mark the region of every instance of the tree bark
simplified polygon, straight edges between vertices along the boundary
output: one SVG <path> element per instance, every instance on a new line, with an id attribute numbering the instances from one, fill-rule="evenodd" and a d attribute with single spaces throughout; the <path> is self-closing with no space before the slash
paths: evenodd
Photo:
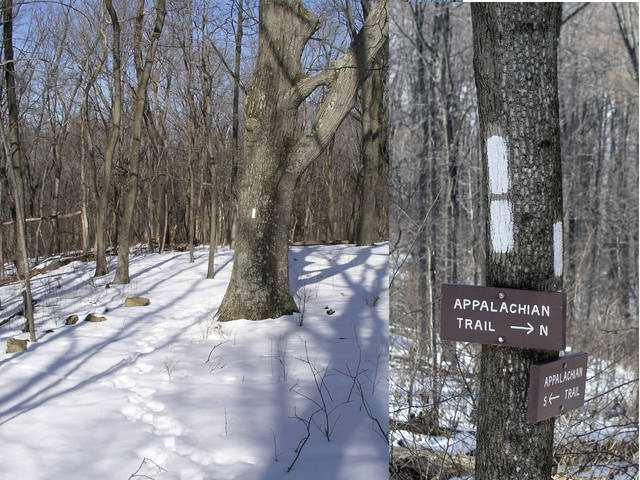
<path id="1" fill-rule="evenodd" d="M 142 123 L 147 91 L 152 65 L 166 15 L 166 9 L 165 0 L 154 0 L 156 14 L 153 31 L 151 38 L 151 44 L 147 52 L 144 64 L 138 74 L 138 85 L 136 89 L 134 116 L 132 126 L 132 136 L 129 154 L 129 176 L 127 184 L 127 191 L 123 213 L 118 231 L 118 260 L 116 272 L 113 283 L 118 284 L 129 284 L 129 252 L 130 230 L 137 195 Z M 138 42 L 138 48 L 136 54 L 141 56 L 140 46 Z"/>
<path id="2" fill-rule="evenodd" d="M 111 110 L 111 123 L 104 155 L 104 165 L 102 187 L 99 195 L 96 216 L 96 266 L 95 277 L 106 275 L 109 271 L 106 259 L 106 239 L 107 205 L 111 183 L 113 161 L 119 137 L 122 105 L 122 87 L 120 35 L 121 31 L 117 13 L 113 7 L 111 0 L 105 0 L 105 5 L 111 19 L 112 27 L 112 43 L 111 47 L 112 61 L 112 68 L 113 96 Z M 103 41 L 106 43 L 106 36 Z"/>
<path id="3" fill-rule="evenodd" d="M 3 0 L 3 34 L 4 68 L 9 125 L 8 140 L 8 151 L 5 151 L 7 157 L 11 160 L 13 176 L 16 220 L 16 243 L 22 269 L 18 268 L 18 275 L 23 277 L 24 285 L 23 295 L 24 305 L 24 314 L 27 320 L 27 324 L 31 342 L 37 342 L 33 314 L 33 306 L 29 276 L 29 269 L 24 204 L 24 188 L 22 170 L 22 155 L 20 139 L 18 104 L 16 92 L 12 36 L 13 18 L 13 0 Z M 7 146 L 6 140 L 3 145 Z"/>
<path id="4" fill-rule="evenodd" d="M 232 122 L 232 166 L 230 186 L 232 202 L 232 209 L 233 217 L 230 233 L 229 243 L 233 248 L 237 229 L 237 218 L 238 214 L 237 203 L 237 183 L 239 160 L 239 105 L 240 81 L 240 64 L 242 52 L 243 26 L 243 0 L 238 0 L 237 13 L 237 21 L 235 43 L 234 76 L 233 101 Z"/>
<path id="5" fill-rule="evenodd" d="M 554 291 L 562 288 L 562 190 L 557 83 L 557 30 L 560 19 L 558 4 L 472 4 L 475 79 L 477 88 L 481 145 L 486 189 L 487 257 L 486 285 L 492 286 Z M 551 479 L 554 419 L 532 424 L 526 422 L 526 400 L 531 362 L 557 358 L 559 353 L 483 345 L 481 357 L 475 478 L 479 480 L 510 479 Z"/>
<path id="6" fill-rule="evenodd" d="M 82 239 L 82 247 L 85 254 L 89 252 L 89 226 L 87 206 L 88 202 L 87 193 L 86 163 L 87 157 L 95 167 L 95 149 L 93 143 L 90 126 L 89 111 L 89 93 L 96 81 L 99 72 L 106 59 L 106 50 L 105 56 L 101 57 L 98 66 L 90 71 L 86 84 L 83 88 L 83 93 L 81 109 L 81 179 L 81 211 Z M 85 63 L 85 70 L 89 70 L 89 53 Z M 100 37 L 96 37 L 95 48 Z"/>
<path id="7" fill-rule="evenodd" d="M 216 171 L 215 163 L 210 156 L 209 166 L 212 180 L 210 210 L 210 236 L 209 240 L 210 250 L 208 260 L 208 264 L 207 279 L 213 279 L 215 274 L 215 267 L 214 263 L 217 240 L 216 234 L 217 222 L 217 192 L 215 187 Z"/>
<path id="8" fill-rule="evenodd" d="M 329 233 L 330 233 L 329 238 L 332 241 L 336 241 L 341 239 L 338 217 L 336 195 L 336 175 L 334 170 L 332 167 L 334 161 L 334 157 L 333 153 L 335 144 L 335 136 L 329 143 L 326 150 L 326 157 L 324 177 L 328 196 L 328 201 L 327 220 L 330 228 Z"/>
<path id="9" fill-rule="evenodd" d="M 205 143 L 203 151 L 203 167 L 202 175 L 204 176 L 205 165 L 209 166 L 211 181 L 210 216 L 209 219 L 209 252 L 207 274 L 207 279 L 213 279 L 215 275 L 215 256 L 217 244 L 218 202 L 217 173 L 214 142 L 214 138 L 212 134 L 213 110 L 212 104 L 213 76 L 207 65 L 207 61 L 209 50 L 203 45 L 201 50 L 199 70 L 200 79 L 203 91 L 204 103 L 202 110 L 202 137 Z M 237 71 L 239 71 L 239 50 L 237 45 L 236 48 L 237 61 L 236 63 Z M 239 24 L 242 24 L 242 15 L 239 11 Z M 203 18 L 202 30 L 204 31 L 205 22 Z M 240 1 L 239 8 L 242 9 L 242 1 Z M 232 158 L 232 164 L 235 162 Z"/>
<path id="10" fill-rule="evenodd" d="M 193 32 L 191 25 L 191 20 L 192 16 L 190 2 L 185 9 L 181 42 L 181 47 L 183 54 L 183 64 L 185 69 L 186 83 L 186 97 L 188 108 L 186 131 L 187 143 L 187 161 L 189 177 L 188 202 L 187 209 L 185 214 L 188 224 L 187 232 L 188 238 L 187 242 L 189 247 L 189 262 L 194 263 L 195 223 L 196 211 L 195 196 L 194 160 L 196 156 L 196 107 L 194 98 L 193 79 L 193 65 L 192 56 L 193 50 L 192 46 Z"/>
<path id="11" fill-rule="evenodd" d="M 371 245 L 379 239 L 378 228 L 378 220 L 382 199 L 377 198 L 377 191 L 378 176 L 384 153 L 384 90 L 386 77 L 384 68 L 388 60 L 388 48 L 385 48 L 382 56 L 375 64 L 375 69 L 363 84 L 361 91 L 362 113 L 362 153 L 363 175 L 362 193 L 360 199 L 360 217 L 357 230 L 357 245 Z"/>
<path id="12" fill-rule="evenodd" d="M 244 165 L 238 200 L 238 227 L 231 280 L 218 313 L 220 321 L 244 318 L 252 320 L 277 317 L 295 312 L 297 308 L 290 291 L 288 271 L 288 239 L 295 183 L 304 169 L 322 153 L 342 121 L 354 104 L 357 89 L 370 73 L 362 66 L 371 65 L 388 39 L 387 2 L 383 0 L 376 3 L 361 30 L 347 52 L 330 67 L 314 77 L 303 76 L 301 69 L 301 56 L 307 42 L 318 27 L 318 17 L 305 9 L 300 0 L 264 1 L 259 4 L 259 46 L 253 84 L 245 100 Z M 320 85 L 328 86 L 327 94 L 309 132 L 296 139 L 296 118 L 299 105 Z"/>
<path id="13" fill-rule="evenodd" d="M 246 118 L 244 136 L 245 163 L 238 196 L 237 233 L 235 240 L 235 256 L 231 279 L 218 313 L 221 321 L 239 318 L 260 319 L 290 314 L 298 310 L 289 291 L 287 262 L 282 259 L 287 257 L 287 229 L 279 232 L 280 218 L 290 216 L 295 177 L 289 179 L 290 188 L 281 191 L 280 183 L 284 184 L 287 151 L 293 141 L 298 103 L 283 101 L 301 70 L 300 58 L 305 45 L 317 28 L 318 19 L 303 7 L 300 1 L 289 0 L 282 2 L 261 1 L 259 7 L 259 48 L 253 84 L 245 100 Z"/>

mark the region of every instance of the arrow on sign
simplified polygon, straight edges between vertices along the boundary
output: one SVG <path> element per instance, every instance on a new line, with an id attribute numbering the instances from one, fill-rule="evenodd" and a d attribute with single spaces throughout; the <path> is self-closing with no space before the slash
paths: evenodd
<path id="1" fill-rule="evenodd" d="M 559 396 L 554 396 L 552 393 L 549 397 L 549 402 L 550 406 L 552 404 L 552 400 L 555 399 L 557 399 L 561 397 Z"/>
<path id="2" fill-rule="evenodd" d="M 528 327 L 518 326 L 510 326 L 511 329 L 514 329 L 527 330 L 527 335 L 529 335 L 534 329 L 534 328 L 528 321 L 527 323 Z"/>

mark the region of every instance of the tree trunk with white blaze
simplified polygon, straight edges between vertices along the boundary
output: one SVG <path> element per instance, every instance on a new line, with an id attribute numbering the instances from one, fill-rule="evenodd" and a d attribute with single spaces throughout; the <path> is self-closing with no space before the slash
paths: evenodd
<path id="1" fill-rule="evenodd" d="M 347 52 L 324 71 L 312 77 L 307 77 L 302 73 L 301 56 L 306 44 L 319 25 L 317 16 L 305 9 L 300 0 L 261 1 L 259 7 L 259 47 L 253 84 L 245 100 L 244 167 L 239 187 L 235 255 L 231 279 L 218 313 L 220 321 L 244 318 L 253 320 L 278 317 L 298 311 L 290 291 L 288 269 L 288 236 L 295 184 L 302 171 L 322 153 L 340 124 L 353 106 L 357 89 L 369 73 L 366 67 L 371 66 L 388 39 L 387 4 L 385 0 L 376 2 L 363 27 Z M 328 86 L 327 94 L 308 132 L 296 138 L 296 120 L 298 107 L 314 90 L 323 85 Z"/>
<path id="2" fill-rule="evenodd" d="M 562 288 L 562 190 L 557 83 L 557 26 L 560 19 L 559 4 L 472 4 L 475 79 L 477 88 L 480 130 L 487 208 L 487 285 L 557 292 Z M 554 419 L 532 424 L 526 422 L 527 395 L 531 362 L 557 358 L 558 352 L 522 349 L 483 345 L 481 360 L 475 479 L 479 480 L 510 479 L 551 479 Z"/>

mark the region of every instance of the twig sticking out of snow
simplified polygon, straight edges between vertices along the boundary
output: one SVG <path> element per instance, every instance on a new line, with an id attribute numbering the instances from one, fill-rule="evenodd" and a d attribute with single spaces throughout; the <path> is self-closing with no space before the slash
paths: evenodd
<path id="1" fill-rule="evenodd" d="M 163 361 L 164 366 L 170 381 L 172 380 L 172 374 L 178 362 L 178 360 L 168 358 Z"/>
<path id="2" fill-rule="evenodd" d="M 297 314 L 298 324 L 301 328 L 303 326 L 305 315 L 306 309 L 306 305 L 312 294 L 308 287 L 301 287 L 295 294 L 299 311 Z M 315 296 L 317 299 L 317 289 L 318 285 L 316 283 L 316 289 Z"/>
<path id="3" fill-rule="evenodd" d="M 313 416 L 321 410 L 317 410 L 311 414 L 311 416 L 307 419 L 299 417 L 294 406 L 294 416 L 289 418 L 296 419 L 300 421 L 304 424 L 306 431 L 306 435 L 299 441 L 298 445 L 294 451 L 296 452 L 296 456 L 288 467 L 286 472 L 290 472 L 293 467 L 298 459 L 304 447 L 311 435 L 311 424 L 313 420 Z"/>
<path id="4" fill-rule="evenodd" d="M 152 460 L 146 457 L 144 457 L 141 463 L 136 471 L 127 478 L 130 480 L 137 478 L 144 478 L 154 480 L 153 477 L 144 474 L 138 473 L 142 469 L 144 465 L 148 462 L 152 464 L 161 472 L 166 472 L 167 470 L 162 467 Z"/>
<path id="5" fill-rule="evenodd" d="M 358 360 L 356 365 L 355 372 L 352 372 L 350 365 L 346 365 L 346 371 L 344 372 L 336 369 L 337 372 L 351 379 L 352 383 L 347 399 L 347 403 L 351 401 L 351 397 L 353 393 L 354 388 L 356 388 L 361 400 L 361 409 L 363 409 L 368 417 L 376 424 L 377 428 L 376 432 L 380 435 L 387 444 L 389 443 L 389 433 L 382 426 L 378 418 L 374 416 L 365 395 L 363 386 L 360 378 L 363 374 L 372 384 L 372 396 L 375 391 L 375 380 L 377 376 L 378 365 L 376 363 L 376 370 L 373 381 L 366 375 L 367 369 L 360 369 L 362 356 L 362 352 L 356 332 L 354 330 L 354 336 L 358 350 Z"/>
<path id="6" fill-rule="evenodd" d="M 273 438 L 274 446 L 274 462 L 278 462 L 277 442 L 277 440 L 275 430 L 271 429 Z"/>
<path id="7" fill-rule="evenodd" d="M 310 360 L 306 342 L 305 343 L 305 359 L 298 359 L 308 365 L 313 377 L 315 386 L 319 397 L 317 400 L 308 396 L 301 392 L 292 388 L 294 392 L 305 398 L 318 407 L 317 411 L 313 413 L 309 419 L 311 421 L 313 417 L 316 413 L 321 413 L 323 417 L 322 425 L 318 425 L 314 420 L 313 424 L 323 433 L 328 442 L 340 417 L 339 415 L 332 423 L 331 418 L 336 410 L 343 405 L 349 403 L 348 400 L 338 404 L 331 408 L 331 403 L 334 401 L 326 384 L 326 380 L 328 376 L 329 364 L 322 370 L 318 369 L 316 365 Z"/>
<path id="8" fill-rule="evenodd" d="M 211 357 L 215 349 L 220 346 L 226 343 L 227 343 L 226 339 L 225 341 L 219 342 L 218 344 L 214 345 L 212 349 L 210 351 L 206 361 L 205 360 L 205 364 L 210 362 L 211 361 Z"/>

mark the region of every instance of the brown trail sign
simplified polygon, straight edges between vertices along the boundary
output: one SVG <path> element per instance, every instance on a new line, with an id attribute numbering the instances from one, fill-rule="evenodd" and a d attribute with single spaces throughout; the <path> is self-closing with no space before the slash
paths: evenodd
<path id="1" fill-rule="evenodd" d="M 547 419 L 577 408 L 584 404 L 584 399 L 587 369 L 587 353 L 576 353 L 561 357 L 557 360 L 549 362 L 533 364 L 530 369 L 530 374 L 528 398 L 527 421 L 532 424 Z"/>
<path id="2" fill-rule="evenodd" d="M 463 285 L 443 284 L 441 292 L 441 340 L 465 341 L 476 343 L 501 345 L 524 348 L 551 350 L 564 350 L 566 343 L 566 302 L 564 294 L 559 293 Z"/>

